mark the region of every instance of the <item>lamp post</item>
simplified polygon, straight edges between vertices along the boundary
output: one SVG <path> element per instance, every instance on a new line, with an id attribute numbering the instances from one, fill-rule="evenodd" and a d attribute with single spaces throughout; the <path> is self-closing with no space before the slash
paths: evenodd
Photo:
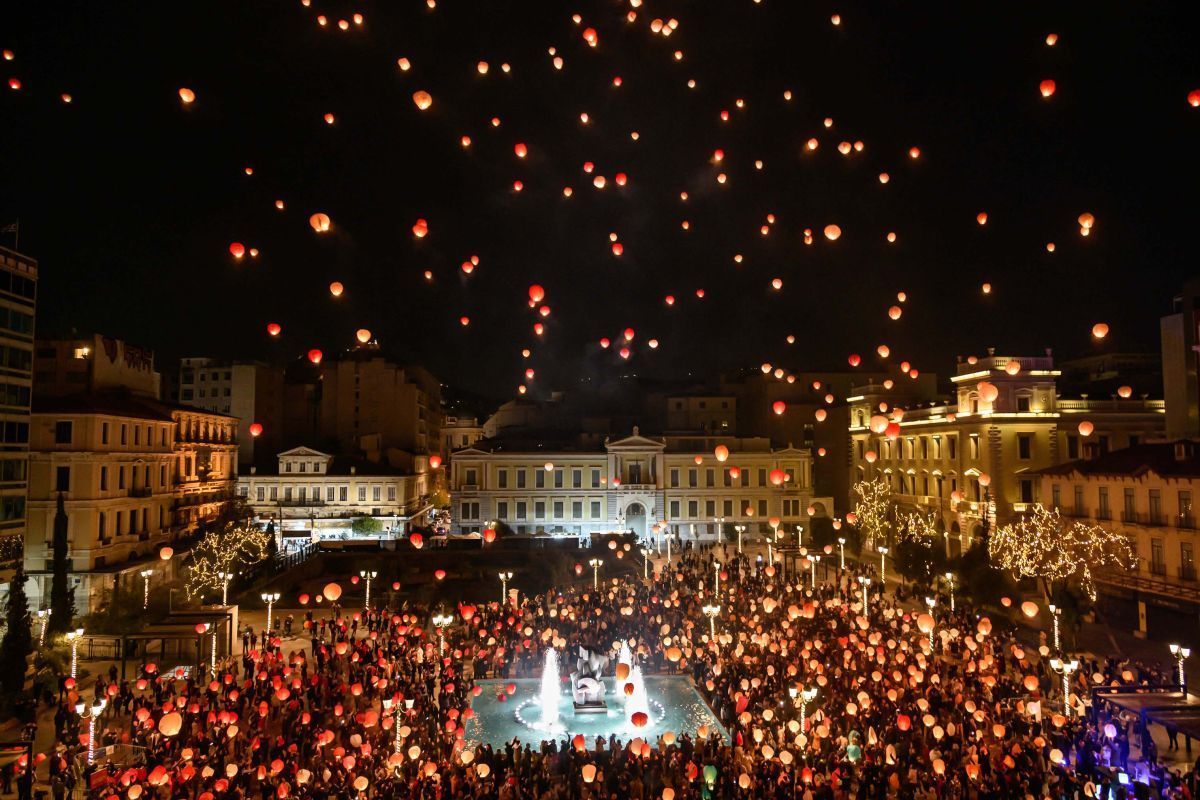
<path id="1" fill-rule="evenodd" d="M 260 595 L 262 600 L 267 606 L 267 610 L 266 631 L 268 640 L 272 629 L 272 624 L 273 604 L 280 599 L 280 593 L 277 592 L 273 593 L 265 592 Z"/>
<path id="2" fill-rule="evenodd" d="M 502 588 L 501 607 L 507 604 L 508 600 L 507 583 L 513 577 L 513 573 L 510 571 L 500 571 L 498 575 L 502 583 Z"/>
<path id="3" fill-rule="evenodd" d="M 97 696 L 89 708 L 82 700 L 76 703 L 75 709 L 80 718 L 88 720 L 89 726 L 87 757 L 87 763 L 90 767 L 95 761 L 95 735 L 96 719 L 103 711 L 107 704 L 106 699 L 102 696 Z"/>
<path id="4" fill-rule="evenodd" d="M 644 580 L 648 580 L 649 576 L 649 560 L 648 549 L 644 547 L 643 551 L 644 567 L 644 572 L 643 576 Z"/>
<path id="5" fill-rule="evenodd" d="M 400 731 L 401 725 L 401 713 L 402 703 L 394 697 L 389 697 L 382 700 L 383 708 L 385 712 L 393 710 L 393 727 L 394 731 L 393 748 L 393 753 L 401 753 L 402 739 Z"/>
<path id="6" fill-rule="evenodd" d="M 1079 664 L 1078 660 L 1074 659 L 1067 661 L 1057 657 L 1050 660 L 1050 665 L 1053 670 L 1061 674 L 1063 679 L 1064 708 L 1064 712 L 1067 716 L 1071 716 L 1070 695 L 1070 676 L 1079 668 Z"/>
<path id="7" fill-rule="evenodd" d="M 1056 653 L 1061 651 L 1060 640 L 1060 617 L 1063 610 L 1054 604 L 1050 604 L 1049 609 L 1052 615 L 1053 629 L 1053 642 Z"/>
<path id="8" fill-rule="evenodd" d="M 862 587 L 863 603 L 864 615 L 866 615 L 868 610 L 868 591 L 872 581 L 869 577 L 863 576 L 859 576 L 858 581 Z"/>
<path id="9" fill-rule="evenodd" d="M 880 562 L 881 566 L 880 571 L 880 579 L 881 591 L 884 590 L 886 582 L 886 556 L 889 552 L 889 548 L 886 546 L 881 546 L 877 548 L 880 555 Z"/>
<path id="10" fill-rule="evenodd" d="M 210 670 L 214 678 L 216 677 L 216 664 L 217 642 L 217 627 L 210 623 L 204 623 L 204 630 L 211 633 L 210 652 Z"/>
<path id="11" fill-rule="evenodd" d="M 603 559 L 597 558 L 593 558 L 589 561 L 589 565 L 593 568 L 594 585 L 594 589 L 598 590 L 598 570 L 604 564 Z"/>
<path id="12" fill-rule="evenodd" d="M 815 591 L 816 571 L 816 566 L 821 560 L 821 555 L 812 555 L 809 557 L 811 570 L 811 586 Z"/>
<path id="13" fill-rule="evenodd" d="M 706 605 L 702 607 L 702 612 L 710 618 L 710 641 L 715 642 L 715 619 L 719 614 L 721 609 L 720 605 Z"/>
<path id="14" fill-rule="evenodd" d="M 743 524 L 738 524 L 734 526 L 734 527 L 738 537 L 738 553 L 741 554 L 743 549 L 742 544 L 742 538 L 747 526 Z"/>
<path id="15" fill-rule="evenodd" d="M 434 614 L 431 620 L 438 630 L 439 642 L 439 656 L 443 653 L 445 648 L 444 635 L 444 629 L 453 622 L 453 618 L 444 612 Z"/>
<path id="16" fill-rule="evenodd" d="M 925 603 L 928 607 L 931 619 L 934 619 L 934 610 L 936 603 L 935 597 L 926 596 L 925 599 Z M 935 625 L 931 624 L 929 635 L 929 640 L 931 651 L 934 649 L 934 635 Z"/>
<path id="17" fill-rule="evenodd" d="M 723 538 L 723 530 L 725 521 L 725 517 L 714 517 L 713 521 L 716 526 L 717 542 L 720 542 Z"/>
<path id="18" fill-rule="evenodd" d="M 720 570 L 721 566 L 720 562 L 714 561 L 714 597 L 720 596 L 719 595 Z"/>
<path id="19" fill-rule="evenodd" d="M 236 573 L 219 571 L 216 576 L 222 581 L 222 605 L 224 606 L 228 605 L 227 598 L 227 594 L 228 586 L 235 574 Z"/>
<path id="20" fill-rule="evenodd" d="M 1173 643 L 1168 646 L 1170 651 L 1177 661 L 1178 679 L 1182 692 L 1186 695 L 1186 682 L 1184 668 L 1184 662 L 1190 655 L 1190 649 Z"/>
<path id="21" fill-rule="evenodd" d="M 797 525 L 797 543 L 798 547 L 803 547 L 803 535 L 804 527 L 801 525 Z"/>
<path id="22" fill-rule="evenodd" d="M 805 735 L 807 705 L 815 698 L 817 692 L 815 688 L 807 688 L 801 689 L 794 685 L 788 688 L 788 692 L 794 704 L 800 711 L 800 733 Z"/>
<path id="23" fill-rule="evenodd" d="M 139 572 L 139 576 L 143 578 L 143 610 L 147 610 L 149 599 L 150 578 L 153 574 L 153 569 L 144 569 Z"/>
<path id="24" fill-rule="evenodd" d="M 364 610 L 370 610 L 371 588 L 371 582 L 378 575 L 377 571 L 360 570 L 360 577 L 364 579 L 366 583 L 364 605 Z"/>
<path id="25" fill-rule="evenodd" d="M 954 574 L 951 572 L 946 572 L 944 576 L 948 584 L 949 591 L 950 607 L 952 612 L 956 611 L 954 589 Z M 1057 635 L 1056 637 L 1056 649 L 1057 647 Z M 1057 620 L 1056 622 L 1056 631 L 1057 629 Z"/>
<path id="26" fill-rule="evenodd" d="M 66 636 L 67 640 L 71 643 L 71 657 L 70 678 L 75 679 L 77 675 L 78 651 L 78 643 L 84 632 L 84 628 L 79 628 L 72 631 L 67 631 Z"/>
<path id="27" fill-rule="evenodd" d="M 53 609 L 47 608 L 45 609 L 38 609 L 36 615 L 41 621 L 41 626 L 39 636 L 39 648 L 44 646 L 45 637 L 49 620 Z"/>
<path id="28" fill-rule="evenodd" d="M 839 570 L 845 570 L 844 551 L 844 545 L 846 541 L 844 537 L 838 537 L 837 541 L 839 549 Z"/>

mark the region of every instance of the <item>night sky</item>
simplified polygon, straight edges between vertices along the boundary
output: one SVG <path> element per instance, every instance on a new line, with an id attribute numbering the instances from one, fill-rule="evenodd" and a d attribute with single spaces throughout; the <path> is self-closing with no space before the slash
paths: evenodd
<path id="1" fill-rule="evenodd" d="M 185 354 L 292 360 L 317 347 L 332 356 L 369 328 L 389 355 L 427 364 L 444 381 L 499 397 L 512 396 L 530 365 L 541 390 L 628 373 L 664 377 L 772 362 L 791 370 L 845 367 L 851 352 L 873 367 L 879 343 L 923 371 L 949 372 L 954 358 L 995 346 L 1008 353 L 1073 355 L 1158 348 L 1158 317 L 1195 266 L 1200 109 L 1188 105 L 1188 93 L 1200 87 L 1199 3 L 807 3 L 796 0 L 646 0 L 629 23 L 630 2 L 471 0 L 342 2 L 171 2 L 12 3 L 0 19 L 3 79 L 22 82 L 0 95 L 0 225 L 20 218 L 20 248 L 42 264 L 38 332 L 99 331 L 155 348 L 161 363 Z M 551 314 L 543 320 L 527 303 L 530 283 L 544 285 Z M 597 343 L 635 329 L 629 361 Z M 318 236 L 308 223 L 315 211 L 331 216 L 332 231 Z M 655 18 L 679 21 L 670 38 L 651 32 Z M 233 241 L 262 250 L 257 259 L 230 256 Z M 899 291 L 908 293 L 900 321 L 887 317 Z M 418 89 L 432 94 L 433 106 L 421 112 L 412 99 Z M 1096 217 L 1090 237 L 1081 237 L 1078 216 Z M 1097 321 L 1112 327 L 1102 343 L 1090 336 Z M 864 143 L 863 152 L 838 153 L 842 141 Z M 481 262 L 469 276 L 459 266 L 474 254 Z M 429 221 L 426 238 L 412 234 L 419 217 Z M 615 257 L 608 236 L 615 231 L 625 252 Z M 830 223 L 843 230 L 836 242 L 822 235 Z M 1046 78 L 1057 83 L 1049 99 L 1038 91 Z M 346 287 L 336 300 L 327 288 L 335 279 Z M 359 11 L 365 23 L 337 29 Z M 565 60 L 556 71 L 549 47 Z"/>

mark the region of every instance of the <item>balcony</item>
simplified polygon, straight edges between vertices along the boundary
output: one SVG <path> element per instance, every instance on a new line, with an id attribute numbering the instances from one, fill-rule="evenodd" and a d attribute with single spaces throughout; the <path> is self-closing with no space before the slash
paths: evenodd
<path id="1" fill-rule="evenodd" d="M 1146 517 L 1146 524 L 1153 526 L 1163 526 L 1167 523 L 1165 517 L 1161 511 L 1151 510 Z"/>
<path id="2" fill-rule="evenodd" d="M 1097 510 L 1095 517 L 1097 520 L 1108 521 L 1112 519 L 1112 513 L 1110 508 L 1102 508 Z"/>
<path id="3" fill-rule="evenodd" d="M 1086 519 L 1090 516 L 1087 506 L 1077 505 L 1062 508 L 1060 512 L 1062 516 L 1073 518 Z"/>
<path id="4" fill-rule="evenodd" d="M 1161 576 L 1165 576 L 1167 573 L 1165 562 L 1152 561 L 1148 565 L 1148 570 L 1152 575 Z"/>
<path id="5" fill-rule="evenodd" d="M 653 492 L 657 490 L 656 485 L 651 483 L 625 483 L 623 482 L 617 485 L 612 488 L 617 491 L 638 492 Z M 699 489 L 705 487 L 690 487 L 688 488 Z"/>
<path id="6" fill-rule="evenodd" d="M 1129 510 L 1122 510 L 1120 518 L 1122 522 L 1132 524 L 1143 524 L 1143 517 L 1138 512 Z"/>
<path id="7" fill-rule="evenodd" d="M 295 499 L 276 500 L 276 504 L 282 507 L 307 507 L 324 506 L 326 501 L 319 499 Z"/>
<path id="8" fill-rule="evenodd" d="M 1181 580 L 1192 581 L 1196 581 L 1196 571 L 1194 563 L 1183 563 L 1178 569 L 1178 576 Z"/>
<path id="9" fill-rule="evenodd" d="M 1196 529 L 1196 524 L 1194 516 L 1190 512 L 1180 514 L 1176 517 L 1175 522 L 1176 527 L 1181 529 L 1194 530 Z"/>

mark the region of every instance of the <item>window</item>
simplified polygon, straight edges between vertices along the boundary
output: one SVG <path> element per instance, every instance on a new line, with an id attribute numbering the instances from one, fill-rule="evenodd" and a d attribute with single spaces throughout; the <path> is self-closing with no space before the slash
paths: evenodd
<path id="1" fill-rule="evenodd" d="M 1034 503 L 1034 483 L 1032 479 L 1026 478 L 1022 478 L 1020 481 L 1020 490 L 1021 502 L 1026 503 Z"/>
<path id="2" fill-rule="evenodd" d="M 1098 507 L 1097 516 L 1101 519 L 1110 519 L 1109 488 L 1106 486 L 1100 486 L 1098 494 Z"/>
<path id="3" fill-rule="evenodd" d="M 949 436 L 947 439 L 948 458 L 952 460 L 956 459 L 957 440 L 957 436 Z"/>
<path id="4" fill-rule="evenodd" d="M 764 487 L 768 485 L 767 474 L 767 470 L 764 468 L 759 468 L 757 471 L 757 486 Z"/>
<path id="5" fill-rule="evenodd" d="M 670 488 L 679 488 L 679 471 L 676 467 L 669 470 L 669 484 Z"/>
<path id="6" fill-rule="evenodd" d="M 141 428 L 135 425 L 133 429 L 134 435 L 134 445 L 140 445 L 141 433 Z"/>
<path id="7" fill-rule="evenodd" d="M 554 519 L 564 519 L 564 503 L 561 501 L 554 501 L 552 507 Z"/>
<path id="8" fill-rule="evenodd" d="M 379 486 L 372 486 L 372 502 L 380 502 L 382 494 L 381 487 Z"/>
<path id="9" fill-rule="evenodd" d="M 326 486 L 325 496 L 326 502 L 333 503 L 336 499 L 336 487 L 332 486 Z"/>
<path id="10" fill-rule="evenodd" d="M 572 488 L 578 489 L 582 487 L 582 469 L 572 469 Z"/>
<path id="11" fill-rule="evenodd" d="M 705 478 L 705 485 L 710 488 L 715 486 L 715 470 L 712 468 L 707 468 Z"/>
<path id="12" fill-rule="evenodd" d="M 1016 398 L 1017 410 L 1019 412 L 1030 412 L 1030 396 L 1019 396 Z"/>
<path id="13" fill-rule="evenodd" d="M 535 469 L 535 483 L 534 488 L 540 489 L 545 488 L 545 469 Z"/>
<path id="14" fill-rule="evenodd" d="M 160 466 L 159 482 L 160 488 L 167 488 L 167 468 L 165 464 Z"/>
<path id="15" fill-rule="evenodd" d="M 108 489 L 108 466 L 101 466 L 99 479 L 100 485 L 99 487 L 102 492 Z"/>
<path id="16" fill-rule="evenodd" d="M 102 422 L 101 427 L 101 444 L 106 446 L 109 442 L 109 422 Z"/>
<path id="17" fill-rule="evenodd" d="M 1195 568 L 1193 543 L 1189 541 L 1184 541 L 1180 543 L 1180 577 L 1189 580 L 1195 580 L 1196 575 Z"/>
<path id="18" fill-rule="evenodd" d="M 307 498 L 307 487 L 303 486 L 299 486 L 297 490 L 297 495 L 298 501 L 302 503 L 306 502 Z"/>
<path id="19" fill-rule="evenodd" d="M 688 469 L 688 486 L 692 488 L 697 487 L 698 483 L 698 470 L 694 469 Z"/>
<path id="20" fill-rule="evenodd" d="M 1135 515 L 1135 490 L 1131 487 L 1124 488 L 1123 501 L 1123 516 L 1128 521 L 1133 519 Z"/>
<path id="21" fill-rule="evenodd" d="M 292 487 L 288 486 L 284 488 L 284 495 L 283 499 L 285 502 L 293 500 L 293 491 Z"/>
<path id="22" fill-rule="evenodd" d="M 524 520 L 527 516 L 527 503 L 524 501 L 518 501 L 516 504 L 516 513 L 517 519 Z"/>
<path id="23" fill-rule="evenodd" d="M 299 473 L 307 473 L 307 462 L 300 461 L 299 464 Z"/>
<path id="24" fill-rule="evenodd" d="M 600 484 L 600 469 L 596 468 L 591 469 L 591 488 L 599 488 Z"/>
<path id="25" fill-rule="evenodd" d="M 564 478 L 562 469 L 555 469 L 553 474 L 554 476 L 554 488 L 559 489 L 563 488 L 563 480 Z"/>
<path id="26" fill-rule="evenodd" d="M 680 501 L 676 500 L 671 500 L 669 503 L 669 515 L 673 521 L 680 516 Z"/>
<path id="27" fill-rule="evenodd" d="M 516 483 L 516 488 L 521 489 L 526 488 L 526 471 L 523 469 L 518 469 L 515 471 Z"/>
<path id="28" fill-rule="evenodd" d="M 269 489 L 269 500 L 273 502 L 278 500 L 278 487 L 272 485 Z"/>
<path id="29" fill-rule="evenodd" d="M 1077 436 L 1071 435 L 1067 435 L 1067 457 L 1071 460 L 1079 459 L 1079 440 Z"/>
<path id="30" fill-rule="evenodd" d="M 722 500 L 722 515 L 728 518 L 733 516 L 733 501 L 729 499 Z"/>
<path id="31" fill-rule="evenodd" d="M 293 470 L 293 465 L 291 461 L 285 463 L 285 472 L 290 474 Z"/>
<path id="32" fill-rule="evenodd" d="M 125 478 L 125 468 L 123 465 L 118 467 L 118 489 L 125 489 L 126 485 Z"/>
<path id="33" fill-rule="evenodd" d="M 641 464 L 636 462 L 629 465 L 629 482 L 632 484 L 642 484 L 642 477 Z"/>
<path id="34" fill-rule="evenodd" d="M 73 423 L 70 421 L 57 421 L 55 424 L 55 444 L 63 444 L 67 445 L 72 444 L 73 434 Z"/>
<path id="35" fill-rule="evenodd" d="M 120 443 L 123 447 L 126 445 L 128 440 L 127 433 L 127 425 L 123 423 L 120 429 Z"/>
<path id="36" fill-rule="evenodd" d="M 105 512 L 100 511 L 98 515 L 98 535 L 101 540 L 103 540 L 107 533 L 106 516 Z"/>
<path id="37" fill-rule="evenodd" d="M 1018 434 L 1017 438 L 1018 450 L 1018 458 L 1022 460 L 1028 460 L 1032 458 L 1032 450 L 1033 438 L 1032 434 Z"/>
<path id="38" fill-rule="evenodd" d="M 716 516 L 716 500 L 705 500 L 705 517 L 711 518 Z"/>
<path id="39" fill-rule="evenodd" d="M 977 434 L 972 434 L 969 436 L 970 448 L 970 458 L 973 460 L 979 460 L 979 440 Z"/>
<path id="40" fill-rule="evenodd" d="M 461 505 L 461 515 L 463 520 L 477 520 L 479 516 L 480 503 L 476 502 L 463 502 Z"/>
<path id="41" fill-rule="evenodd" d="M 70 492 L 70 466 L 57 466 L 55 473 L 55 490 L 59 492 Z"/>
<path id="42" fill-rule="evenodd" d="M 1081 485 L 1075 485 L 1073 488 L 1073 499 L 1074 505 L 1073 514 L 1077 516 L 1082 516 L 1084 513 L 1084 487 Z"/>
<path id="43" fill-rule="evenodd" d="M 534 506 L 535 519 L 544 519 L 546 512 L 546 505 L 544 501 L 535 501 Z"/>
<path id="44" fill-rule="evenodd" d="M 1192 516 L 1192 511 L 1191 494 L 1189 490 L 1180 490 L 1178 493 L 1178 507 L 1181 520 L 1190 520 Z"/>
<path id="45" fill-rule="evenodd" d="M 469 468 L 463 471 L 465 476 L 464 481 L 465 485 L 472 486 L 477 485 L 478 482 L 477 477 L 477 470 L 473 468 Z"/>
<path id="46" fill-rule="evenodd" d="M 1150 489 L 1148 498 L 1149 504 L 1148 510 L 1151 524 L 1162 524 L 1162 513 L 1161 490 L 1157 489 Z"/>
<path id="47" fill-rule="evenodd" d="M 591 519 L 599 519 L 601 515 L 601 502 L 597 500 L 593 500 L 590 505 Z"/>
<path id="48" fill-rule="evenodd" d="M 768 501 L 764 499 L 760 499 L 758 502 L 757 511 L 758 516 L 762 517 L 766 517 L 768 513 Z"/>
<path id="49" fill-rule="evenodd" d="M 1151 538 L 1151 557 L 1150 570 L 1153 574 L 1164 575 L 1166 571 L 1165 565 L 1163 540 L 1158 538 Z"/>
<path id="50" fill-rule="evenodd" d="M 366 502 L 366 486 L 357 486 L 357 494 L 358 502 Z"/>
<path id="51" fill-rule="evenodd" d="M 387 498 L 389 502 L 395 502 L 397 498 L 397 487 L 394 485 L 389 485 L 387 488 Z"/>
<path id="52" fill-rule="evenodd" d="M 699 516 L 699 505 L 697 500 L 689 500 L 687 506 L 689 518 L 694 519 Z"/>
<path id="53" fill-rule="evenodd" d="M 348 502 L 348 486 L 342 486 L 338 488 L 338 500 L 341 502 Z"/>
<path id="54" fill-rule="evenodd" d="M 262 486 L 257 486 L 256 489 L 256 501 L 261 503 L 265 501 L 266 497 L 266 489 Z"/>
<path id="55" fill-rule="evenodd" d="M 507 519 L 508 517 L 508 501 L 501 501 L 497 503 L 497 517 L 502 520 Z"/>

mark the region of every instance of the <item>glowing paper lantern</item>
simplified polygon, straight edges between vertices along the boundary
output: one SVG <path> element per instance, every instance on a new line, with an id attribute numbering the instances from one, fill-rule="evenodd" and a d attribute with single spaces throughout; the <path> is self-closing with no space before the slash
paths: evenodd
<path id="1" fill-rule="evenodd" d="M 1104 339 L 1109 333 L 1109 326 L 1104 323 L 1096 323 L 1092 328 L 1092 334 L 1095 339 Z"/>
<path id="2" fill-rule="evenodd" d="M 1078 431 L 1081 436 L 1088 437 L 1094 432 L 1094 424 L 1087 420 L 1083 420 L 1078 425 Z"/>
<path id="3" fill-rule="evenodd" d="M 254 422 L 249 427 L 249 432 L 252 437 L 257 437 L 261 435 L 263 431 L 263 427 L 261 423 Z"/>
<path id="4" fill-rule="evenodd" d="M 1051 79 L 1045 79 L 1039 85 L 1039 90 L 1043 98 L 1049 98 L 1056 92 L 1056 82 Z"/>
<path id="5" fill-rule="evenodd" d="M 269 323 L 267 327 L 267 331 L 270 336 L 275 337 L 279 336 L 282 331 L 281 326 L 277 323 Z"/>
<path id="6" fill-rule="evenodd" d="M 412 98 L 415 105 L 422 111 L 427 110 L 432 104 L 433 100 L 431 95 L 427 91 L 419 90 L 413 93 Z"/>
<path id="7" fill-rule="evenodd" d="M 410 542 L 415 549 L 422 549 L 424 542 L 423 534 L 414 532 L 410 536 Z"/>
<path id="8" fill-rule="evenodd" d="M 178 94 L 181 100 L 186 105 L 195 102 L 196 96 L 193 90 L 189 88 L 183 87 L 178 90 Z"/>
<path id="9" fill-rule="evenodd" d="M 168 737 L 176 736 L 182 728 L 182 715 L 178 712 L 171 712 L 166 714 L 159 720 L 158 729 L 161 734 Z"/>
<path id="10" fill-rule="evenodd" d="M 777 415 L 781 415 L 785 412 L 786 408 L 786 403 L 781 400 L 776 400 L 772 405 L 773 412 Z"/>
<path id="11" fill-rule="evenodd" d="M 360 343 L 365 344 L 371 340 L 371 330 L 363 328 L 356 331 L 356 338 Z"/>
<path id="12" fill-rule="evenodd" d="M 1028 618 L 1033 618 L 1037 616 L 1039 609 L 1037 604 L 1032 601 L 1026 601 L 1021 604 L 1021 610 L 1024 616 Z"/>
<path id="13" fill-rule="evenodd" d="M 314 364 L 320 364 L 323 357 L 322 351 L 318 349 L 313 349 L 308 352 L 307 356 L 310 362 Z"/>
<path id="14" fill-rule="evenodd" d="M 438 455 L 435 454 L 430 456 L 428 461 L 430 468 L 435 470 L 439 468 L 442 464 L 442 458 Z"/>
<path id="15" fill-rule="evenodd" d="M 160 548 L 159 555 L 160 560 L 167 561 L 171 559 L 174 552 L 172 547 L 168 546 L 163 546 L 165 547 Z"/>
<path id="16" fill-rule="evenodd" d="M 314 231 L 318 233 L 324 233 L 330 230 L 331 222 L 330 217 L 326 214 L 318 212 L 310 216 L 309 222 Z"/>
<path id="17" fill-rule="evenodd" d="M 830 241 L 836 241 L 842 234 L 841 228 L 835 224 L 829 224 L 824 229 L 824 236 Z"/>

